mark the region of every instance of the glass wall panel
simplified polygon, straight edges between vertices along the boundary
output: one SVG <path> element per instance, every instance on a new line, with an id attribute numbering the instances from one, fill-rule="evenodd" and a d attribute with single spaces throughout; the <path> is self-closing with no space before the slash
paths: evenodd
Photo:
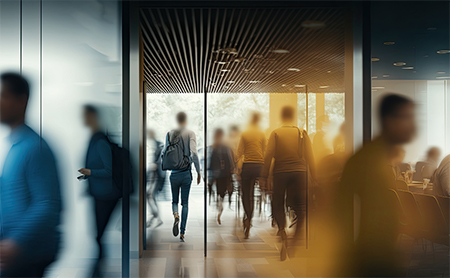
<path id="1" fill-rule="evenodd" d="M 104 132 L 112 142 L 122 144 L 122 81 L 120 4 L 116 1 L 43 1 L 42 6 L 42 135 L 53 148 L 59 165 L 64 206 L 62 232 L 62 248 L 58 260 L 52 268 L 51 276 L 58 277 L 72 275 L 87 278 L 93 270 L 95 259 L 98 255 L 96 220 L 94 209 L 94 200 L 88 193 L 88 182 L 76 179 L 81 175 L 77 170 L 86 167 L 86 155 L 92 134 L 88 127 L 84 126 L 83 109 L 84 105 L 92 105 L 97 109 L 100 119 L 100 131 Z M 121 202 L 119 201 L 110 219 L 102 238 L 104 262 L 108 276 L 121 276 Z"/>
<path id="2" fill-rule="evenodd" d="M 439 200 L 441 195 L 448 195 L 449 182 L 448 176 L 444 177 L 443 173 L 448 173 L 448 163 L 450 151 L 449 122 L 450 121 L 448 83 L 450 68 L 448 56 L 450 46 L 449 41 L 449 2 L 417 1 L 406 4 L 398 2 L 372 2 L 371 8 L 372 74 L 372 125 L 373 137 L 376 138 L 382 134 L 382 128 L 379 116 L 379 104 L 384 97 L 390 94 L 396 94 L 412 100 L 415 105 L 415 122 L 417 129 L 415 137 L 398 148 L 405 150 L 396 152 L 390 163 L 402 175 L 397 175 L 396 179 L 406 181 L 408 185 L 407 190 L 415 194 L 420 207 L 425 208 L 419 196 L 433 200 L 429 195 L 437 195 Z M 449 266 L 447 247 L 435 243 L 434 254 L 423 254 L 421 243 L 413 244 L 406 235 L 398 243 L 400 250 L 409 257 L 417 257 L 417 264 L 402 265 L 402 270 L 410 276 L 448 275 Z M 436 225 L 441 212 L 429 214 L 423 211 L 422 219 L 432 219 L 427 226 Z M 405 215 L 411 215 L 412 208 L 402 203 Z M 440 203 L 443 214 L 449 209 L 448 204 Z M 403 15 L 400 19 L 399 13 Z"/>

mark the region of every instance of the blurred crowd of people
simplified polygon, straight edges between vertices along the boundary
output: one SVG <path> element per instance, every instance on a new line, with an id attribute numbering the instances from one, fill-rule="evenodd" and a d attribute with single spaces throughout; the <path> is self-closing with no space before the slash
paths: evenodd
<path id="1" fill-rule="evenodd" d="M 287 259 L 288 237 L 286 215 L 287 209 L 294 213 L 290 226 L 295 226 L 294 240 L 298 241 L 306 236 L 303 232 L 309 198 L 317 208 L 318 235 L 323 236 L 322 250 L 332 259 L 326 267 L 333 276 L 399 276 L 399 258 L 396 242 L 399 235 L 399 215 L 389 195 L 389 189 L 402 189 L 397 181 L 403 181 L 406 186 L 414 182 L 432 182 L 434 195 L 450 196 L 450 155 L 441 160 L 441 152 L 436 146 L 429 149 L 424 159 L 412 165 L 404 162 L 405 152 L 403 145 L 411 142 L 416 133 L 414 106 L 413 100 L 393 94 L 383 97 L 378 114 L 382 124 L 382 133 L 352 156 L 345 146 L 345 125 L 342 125 L 330 149 L 325 144 L 327 117 L 318 118 L 318 128 L 312 140 L 306 131 L 297 125 L 295 108 L 287 105 L 280 110 L 281 126 L 270 131 L 268 138 L 261 128 L 261 114 L 253 112 L 247 129 L 241 132 L 238 126 L 231 126 L 227 133 L 221 128 L 215 129 L 212 144 L 207 152 L 207 184 L 210 197 L 216 200 L 218 225 L 222 224 L 224 201 L 227 195 L 230 208 L 233 194 L 240 195 L 244 210 L 242 222 L 245 239 L 250 237 L 255 201 L 255 186 L 270 200 L 273 222 L 278 228 L 277 234 L 281 240 L 280 260 Z M 25 114 L 30 93 L 28 82 L 19 74 L 8 73 L 1 75 L 0 110 L 0 121 L 11 129 L 9 152 L 5 160 L 1 178 L 1 200 L 0 271 L 2 277 L 41 277 L 48 265 L 54 261 L 58 253 L 61 235 L 59 229 L 62 207 L 59 170 L 50 145 L 25 123 Z M 150 211 L 147 226 L 158 227 L 163 224 L 156 197 L 164 188 L 168 170 L 172 200 L 173 225 L 172 234 L 184 242 L 187 229 L 190 191 L 193 180 L 193 168 L 197 174 L 195 181 L 198 185 L 202 180 L 196 134 L 188 128 L 188 114 L 181 112 L 176 115 L 177 128 L 167 132 L 164 143 L 157 140 L 154 131 L 148 130 L 148 145 L 151 154 L 148 169 L 147 200 Z M 88 192 L 95 202 L 94 211 L 97 234 L 98 253 L 92 276 L 101 276 L 101 263 L 104 256 L 101 240 L 112 213 L 125 190 L 133 191 L 128 151 L 111 142 L 101 126 L 98 111 L 95 106 L 85 105 L 83 112 L 84 124 L 92 132 L 84 167 L 79 170 L 79 180 L 88 180 Z"/>

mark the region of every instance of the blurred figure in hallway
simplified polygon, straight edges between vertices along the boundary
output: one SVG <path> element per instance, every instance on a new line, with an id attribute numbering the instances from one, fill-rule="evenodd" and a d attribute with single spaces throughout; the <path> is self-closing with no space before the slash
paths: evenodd
<path id="1" fill-rule="evenodd" d="M 242 160 L 237 161 L 237 151 L 240 139 L 241 132 L 240 131 L 238 126 L 236 125 L 232 125 L 229 130 L 228 136 L 226 142 L 226 144 L 230 149 L 233 160 L 234 172 L 233 176 L 232 181 L 228 186 L 227 192 L 229 197 L 229 208 L 231 208 L 232 200 L 232 196 L 234 189 L 234 184 L 237 183 L 237 187 L 240 188 L 240 175 L 242 168 Z"/>
<path id="2" fill-rule="evenodd" d="M 336 225 L 333 229 L 333 235 L 337 235 L 335 250 L 335 265 L 330 274 L 332 276 L 364 277 L 368 276 L 375 277 L 387 276 L 395 277 L 400 275 L 399 255 L 396 248 L 396 242 L 399 235 L 399 216 L 396 209 L 395 203 L 391 201 L 389 188 L 395 188 L 395 181 L 392 177 L 392 170 L 386 165 L 389 165 L 390 154 L 395 146 L 411 142 L 416 132 L 414 104 L 410 99 L 397 95 L 392 94 L 384 97 L 380 103 L 379 115 L 382 128 L 381 136 L 367 144 L 350 159 L 345 167 L 337 195 L 337 203 L 334 208 Z"/>
<path id="3" fill-rule="evenodd" d="M 441 154 L 441 152 L 439 148 L 437 147 L 430 147 L 428 151 L 427 150 L 426 161 L 428 163 L 435 168 L 439 167 L 438 166 Z"/>
<path id="4" fill-rule="evenodd" d="M 399 166 L 403 161 L 405 157 L 406 153 L 404 149 L 401 145 L 397 145 L 392 147 L 392 149 L 390 153 L 390 163 L 388 164 L 391 169 L 394 180 L 399 180 L 406 181 L 405 178 L 402 173 Z"/>
<path id="5" fill-rule="evenodd" d="M 282 241 L 282 245 L 280 257 L 283 262 L 286 258 L 287 250 L 287 235 L 285 229 L 286 224 L 285 207 L 285 195 L 289 199 L 289 203 L 294 210 L 298 218 L 296 226 L 295 239 L 300 239 L 301 228 L 306 210 L 306 195 L 308 167 L 312 178 L 315 179 L 315 166 L 311 143 L 306 131 L 301 129 L 296 126 L 294 117 L 295 111 L 293 107 L 287 106 L 282 108 L 281 115 L 283 125 L 271 133 L 266 151 L 264 167 L 262 174 L 263 179 L 267 179 L 273 158 L 274 158 L 273 177 L 273 193 L 272 200 L 273 214 L 279 229 L 278 233 L 281 237 Z"/>
<path id="6" fill-rule="evenodd" d="M 60 234 L 58 227 L 60 223 L 61 207 L 61 199 L 60 186 L 56 162 L 53 154 L 49 146 L 41 137 L 25 124 L 25 114 L 30 92 L 28 82 L 18 74 L 6 73 L 0 76 L 1 83 L 0 102 L 0 122 L 11 128 L 10 140 L 11 146 L 4 163 L 1 180 L 0 201 L 0 218 L 1 222 L 0 247 L 0 277 L 42 277 L 46 267 L 54 261 L 58 251 L 60 242 Z"/>
<path id="7" fill-rule="evenodd" d="M 79 169 L 79 171 L 83 176 L 82 178 L 87 179 L 89 184 L 89 193 L 94 199 L 95 216 L 97 232 L 96 236 L 96 240 L 98 247 L 98 259 L 94 267 L 93 277 L 100 277 L 101 264 L 104 258 L 104 254 L 101 240 L 112 213 L 121 196 L 121 192 L 113 180 L 113 155 L 110 141 L 103 132 L 100 123 L 100 116 L 98 110 L 93 106 L 87 104 L 84 108 L 84 125 L 89 128 L 91 132 L 91 136 L 86 157 L 85 168 Z"/>
<path id="8" fill-rule="evenodd" d="M 321 115 L 317 120 L 317 131 L 314 136 L 312 142 L 313 140 L 312 145 L 315 161 L 317 165 L 320 164 L 323 158 L 333 153 L 329 146 L 326 138 L 330 122 L 329 117 L 330 116 L 325 115 Z"/>
<path id="9" fill-rule="evenodd" d="M 254 199 L 254 185 L 257 178 L 261 175 L 261 171 L 264 163 L 264 154 L 266 146 L 266 138 L 264 133 L 260 128 L 261 115 L 256 112 L 252 114 L 249 128 L 244 132 L 242 133 L 238 147 L 236 160 L 238 161 L 243 157 L 243 163 L 241 177 L 242 200 L 244 208 L 244 216 L 243 221 L 245 238 L 248 239 L 253 215 Z"/>
<path id="10" fill-rule="evenodd" d="M 162 170 L 161 163 L 161 154 L 164 147 L 164 144 L 156 139 L 154 130 L 148 130 L 148 145 L 150 148 L 150 156 L 151 160 L 149 166 L 147 177 L 147 203 L 150 210 L 148 216 L 148 217 L 152 217 L 149 221 L 147 218 L 147 227 L 151 227 L 154 223 L 155 224 L 154 228 L 161 226 L 163 222 L 160 217 L 158 205 L 156 199 L 157 195 L 163 189 L 166 177 L 166 172 Z"/>
<path id="11" fill-rule="evenodd" d="M 177 237 L 180 232 L 180 241 L 184 243 L 189 206 L 189 196 L 192 180 L 191 166 L 193 162 L 197 173 L 197 184 L 201 182 L 200 165 L 197 150 L 197 144 L 195 132 L 187 129 L 187 115 L 183 112 L 179 112 L 176 117 L 178 128 L 167 133 L 166 138 L 165 146 L 162 153 L 162 170 L 171 170 L 170 179 L 172 194 L 172 210 L 174 218 L 173 231 L 173 235 Z M 181 204 L 182 208 L 181 221 L 181 226 L 179 229 L 180 217 L 178 211 L 178 205 L 181 192 Z"/>
<path id="12" fill-rule="evenodd" d="M 221 217 L 223 210 L 223 201 L 227 190 L 228 190 L 230 183 L 232 183 L 232 174 L 234 170 L 234 162 L 232 156 L 231 151 L 229 147 L 225 145 L 223 141 L 224 133 L 223 129 L 218 128 L 215 132 L 214 137 L 214 142 L 212 146 L 212 151 L 210 163 L 210 168 L 212 175 L 213 180 L 216 185 L 218 198 L 217 203 L 217 208 L 218 212 L 217 221 L 220 226 L 221 224 Z"/>

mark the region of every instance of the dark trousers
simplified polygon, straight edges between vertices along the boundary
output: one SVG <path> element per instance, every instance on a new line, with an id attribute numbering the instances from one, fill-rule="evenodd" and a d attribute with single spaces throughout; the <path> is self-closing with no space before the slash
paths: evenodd
<path id="1" fill-rule="evenodd" d="M 302 172 L 297 172 L 275 173 L 273 179 L 274 186 L 273 191 L 272 201 L 273 215 L 278 225 L 279 229 L 284 229 L 286 225 L 285 206 L 285 198 L 287 198 L 291 207 L 293 208 L 298 218 L 295 235 L 296 237 L 300 236 L 302 226 L 306 209 L 306 190 L 307 184 L 306 177 L 307 173 L 304 171 Z"/>
<path id="2" fill-rule="evenodd" d="M 231 179 L 230 177 L 226 177 L 224 178 L 217 178 L 216 181 L 217 194 L 223 199 L 225 196 L 229 186 L 230 182 L 231 184 Z"/>
<path id="3" fill-rule="evenodd" d="M 94 277 L 99 277 L 99 261 L 104 257 L 101 241 L 103 235 L 106 227 L 109 221 L 111 215 L 119 199 L 109 200 L 104 200 L 94 199 L 95 203 L 95 212 L 97 232 L 96 240 L 98 245 L 99 251 L 98 256 L 98 260 L 95 266 L 94 273 Z"/>
<path id="4" fill-rule="evenodd" d="M 255 163 L 244 163 L 242 169 L 241 180 L 242 178 L 242 199 L 244 210 L 244 224 L 251 224 L 251 220 L 253 215 L 254 199 L 254 186 L 256 178 L 260 177 L 263 164 Z"/>

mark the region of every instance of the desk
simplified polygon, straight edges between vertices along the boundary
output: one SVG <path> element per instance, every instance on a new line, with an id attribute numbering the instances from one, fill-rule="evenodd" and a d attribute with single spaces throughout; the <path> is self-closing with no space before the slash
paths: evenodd
<path id="1" fill-rule="evenodd" d="M 409 184 L 408 185 L 408 190 L 414 193 L 420 193 L 433 195 L 433 184 L 431 183 L 430 182 L 425 190 L 423 188 L 423 183 L 419 182 L 414 182 Z"/>

